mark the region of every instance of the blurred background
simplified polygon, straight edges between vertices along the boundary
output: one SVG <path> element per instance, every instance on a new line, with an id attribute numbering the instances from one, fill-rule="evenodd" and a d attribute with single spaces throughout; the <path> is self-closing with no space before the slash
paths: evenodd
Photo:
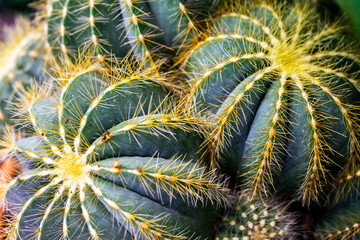
<path id="1" fill-rule="evenodd" d="M 36 7 L 36 5 L 32 2 L 36 2 L 37 1 L 27 0 L 0 0 L 0 41 L 4 40 L 6 34 L 4 31 L 4 26 L 7 25 L 13 25 L 14 23 L 14 16 L 21 14 L 31 15 L 35 12 L 34 7 Z"/>

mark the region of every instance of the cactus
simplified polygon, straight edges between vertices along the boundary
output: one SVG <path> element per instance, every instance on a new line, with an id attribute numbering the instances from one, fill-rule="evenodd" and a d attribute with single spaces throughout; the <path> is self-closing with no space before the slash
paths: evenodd
<path id="1" fill-rule="evenodd" d="M 36 135 L 14 142 L 8 135 L 2 140 L 2 145 L 6 151 L 15 153 L 25 163 L 29 170 L 10 182 L 6 189 L 6 194 L 11 206 L 17 206 L 16 218 L 6 232 L 13 239 L 124 239 L 203 239 L 211 235 L 211 223 L 216 209 L 207 203 L 226 204 L 226 190 L 213 171 L 208 170 L 201 158 L 203 153 L 197 149 L 203 138 L 197 132 L 197 118 L 181 114 L 181 110 L 172 107 L 173 101 L 157 79 L 148 72 L 132 71 L 132 66 L 125 63 L 121 68 L 112 67 L 106 70 L 88 61 L 71 66 L 59 73 L 60 95 L 54 98 L 48 97 L 48 91 L 40 88 L 32 93 L 27 91 L 19 104 L 32 125 Z"/>
<path id="2" fill-rule="evenodd" d="M 33 80 L 40 81 L 44 78 L 45 74 L 43 70 L 44 65 L 47 55 L 45 48 L 44 50 L 45 38 L 37 25 L 24 17 L 17 17 L 14 27 L 6 27 L 4 32 L 7 34 L 7 40 L 0 42 L 0 53 L 1 51 L 0 65 L 0 131 L 3 131 L 5 125 L 9 124 L 10 117 L 10 113 L 7 109 L 11 106 L 8 104 L 16 99 L 16 92 L 19 88 L 29 86 Z"/>
<path id="3" fill-rule="evenodd" d="M 155 62 L 154 55 L 163 52 L 168 52 L 175 46 L 183 45 L 194 37 L 197 33 L 198 23 L 199 19 L 209 10 L 212 5 L 213 0 L 193 0 L 189 1 L 179 0 L 172 1 L 162 0 L 122 0 L 118 1 L 110 0 L 83 0 L 79 1 L 71 0 L 52 0 L 48 2 L 47 24 L 48 40 L 52 48 L 55 55 L 64 55 L 77 59 L 79 54 L 89 48 L 95 52 L 95 57 L 101 60 L 107 58 L 112 54 L 119 58 L 133 54 L 139 59 Z"/>
<path id="4" fill-rule="evenodd" d="M 360 235 L 360 226 L 359 228 L 360 220 L 359 216 L 360 212 L 360 202 L 358 199 L 357 201 L 349 202 L 345 205 L 346 204 L 340 204 L 329 210 L 324 214 L 318 220 L 316 224 L 314 232 L 317 239 L 330 239 L 328 240 L 337 239 L 359 239 Z"/>
<path id="5" fill-rule="evenodd" d="M 0 164 L 0 239 L 2 239 L 2 229 L 7 226 L 6 225 L 7 217 L 8 217 L 5 210 L 6 202 L 3 192 L 4 187 L 11 179 L 15 177 L 20 169 L 15 159 L 11 158 L 4 158 L 6 159 L 1 159 Z"/>
<path id="6" fill-rule="evenodd" d="M 306 204 L 318 200 L 325 186 L 339 170 L 341 165 L 343 171 L 350 171 L 359 160 L 359 113 L 360 85 L 358 76 L 360 59 L 356 52 L 355 45 L 347 44 L 339 27 L 320 22 L 310 4 L 296 4 L 289 7 L 285 4 L 259 3 L 253 4 L 249 1 L 238 3 L 232 2 L 219 9 L 230 9 L 230 13 L 223 13 L 213 24 L 202 40 L 197 43 L 180 58 L 186 76 L 189 90 L 188 99 L 191 110 L 206 111 L 213 124 L 204 146 L 209 146 L 214 164 L 218 161 L 242 184 L 252 189 L 253 195 L 265 196 L 275 190 L 280 190 Z"/>
<path id="7" fill-rule="evenodd" d="M 251 195 L 245 192 L 237 194 L 232 211 L 222 218 L 222 222 L 217 234 L 216 240 L 237 239 L 249 240 L 254 239 L 291 239 L 297 234 L 295 233 L 296 227 L 296 216 L 288 211 L 287 207 L 280 204 L 273 200 L 268 200 L 266 203 L 259 199 L 251 199 Z"/>
<path id="8" fill-rule="evenodd" d="M 337 179 L 333 185 L 333 193 L 328 196 L 328 205 L 323 209 L 323 213 L 318 214 L 314 230 L 315 236 L 319 239 L 358 239 L 360 236 L 360 200 L 359 196 L 360 184 L 360 169 L 358 166 L 354 175 L 349 174 L 345 177 Z"/>

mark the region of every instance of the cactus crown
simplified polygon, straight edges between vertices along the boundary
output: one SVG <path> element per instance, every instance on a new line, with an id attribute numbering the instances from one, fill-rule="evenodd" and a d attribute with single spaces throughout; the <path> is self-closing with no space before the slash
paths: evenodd
<path id="1" fill-rule="evenodd" d="M 24 116 L 28 118 L 36 134 L 22 141 L 15 142 L 8 135 L 2 142 L 3 147 L 24 159 L 30 170 L 21 175 L 6 186 L 7 197 L 15 204 L 20 200 L 17 216 L 8 231 L 8 235 L 20 238 L 33 237 L 37 239 L 62 237 L 66 239 L 78 235 L 95 239 L 105 239 L 115 237 L 156 239 L 167 238 L 186 239 L 196 233 L 204 237 L 209 233 L 193 225 L 191 217 L 194 213 L 190 209 L 200 204 L 204 206 L 207 202 L 226 203 L 226 190 L 213 172 L 200 163 L 201 153 L 192 147 L 200 142 L 201 136 L 196 133 L 197 117 L 182 114 L 180 109 L 173 107 L 173 101 L 161 85 L 161 79 L 152 76 L 150 72 L 135 70 L 134 65 L 127 65 L 126 61 L 122 62 L 123 66 L 104 69 L 90 62 L 80 62 L 80 66 L 71 66 L 61 72 L 59 81 L 60 91 L 57 99 L 43 98 L 49 91 L 34 87 L 32 93 L 23 94 L 17 108 L 23 108 Z M 34 210 L 41 220 L 28 224 L 28 219 L 32 218 Z M 82 229 L 77 228 L 74 224 L 74 217 L 84 225 Z M 199 213 L 198 220 L 209 210 L 202 209 Z M 18 191 L 23 192 L 26 196 L 17 196 Z M 41 210 L 36 209 L 36 204 L 41 204 Z M 99 220 L 100 213 L 105 220 Z M 52 218 L 59 218 L 54 224 Z M 174 214 L 179 210 L 183 215 Z M 115 227 L 118 223 L 123 227 Z"/>
<path id="2" fill-rule="evenodd" d="M 254 194 L 265 193 L 274 188 L 276 175 L 292 171 L 290 165 L 295 163 L 303 173 L 296 177 L 298 182 L 302 182 L 298 192 L 304 203 L 309 203 L 310 199 L 316 200 L 321 192 L 324 185 L 330 181 L 331 166 L 338 165 L 344 154 L 348 159 L 345 169 L 349 169 L 356 164 L 360 152 L 359 135 L 359 103 L 357 98 L 360 88 L 357 78 L 359 73 L 359 56 L 354 50 L 353 46 L 340 37 L 341 28 L 321 23 L 309 4 L 296 4 L 291 10 L 287 5 L 230 1 L 220 9 L 229 9 L 229 13 L 223 13 L 213 24 L 202 40 L 194 45 L 191 50 L 181 57 L 185 71 L 189 80 L 189 103 L 196 109 L 208 109 L 215 122 L 206 142 L 212 149 L 214 162 L 229 153 L 231 160 L 230 168 L 236 166 L 242 172 L 248 186 L 253 189 Z M 303 150 L 296 148 L 296 143 L 304 142 Z M 235 150 L 228 145 L 238 146 L 239 150 Z M 297 133 L 297 129 L 304 129 L 304 133 Z M 346 137 L 341 140 L 343 132 L 346 132 Z M 330 102 L 332 106 L 325 107 Z"/>

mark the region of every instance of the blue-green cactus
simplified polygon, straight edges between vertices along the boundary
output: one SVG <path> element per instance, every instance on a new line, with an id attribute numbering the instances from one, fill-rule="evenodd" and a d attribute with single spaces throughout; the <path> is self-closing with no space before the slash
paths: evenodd
<path id="1" fill-rule="evenodd" d="M 187 43 L 197 34 L 198 22 L 209 10 L 213 4 L 214 0 L 192 0 L 188 1 L 180 0 L 171 1 L 163 0 L 115 0 L 83 0 L 79 1 L 73 0 L 52 0 L 48 2 L 48 11 L 47 24 L 48 40 L 53 49 L 54 55 L 63 54 L 78 59 L 78 53 L 90 48 L 100 60 L 108 57 L 113 53 L 118 59 L 133 53 L 138 59 L 150 61 L 156 61 L 155 55 L 161 55 L 173 49 L 173 47 L 183 45 Z"/>
<path id="2" fill-rule="evenodd" d="M 226 167 L 231 174 L 237 177 L 238 183 L 253 189 L 253 195 L 265 195 L 281 188 L 290 196 L 300 200 L 305 204 L 318 200 L 323 193 L 324 186 L 329 183 L 341 168 L 347 172 L 358 162 L 360 150 L 359 137 L 359 126 L 360 90 L 359 77 L 360 61 L 354 45 L 347 44 L 338 27 L 324 23 L 317 18 L 317 14 L 309 4 L 296 4 L 292 6 L 281 4 L 252 3 L 248 1 L 231 1 L 227 6 L 228 12 L 217 18 L 204 38 L 194 45 L 191 50 L 182 56 L 184 70 L 188 81 L 189 101 L 190 109 L 197 111 L 207 111 L 209 118 L 213 123 L 206 144 L 211 148 L 214 163 L 218 162 Z"/>
<path id="3" fill-rule="evenodd" d="M 24 17 L 18 17 L 16 20 L 15 26 L 9 26 L 5 28 L 6 38 L 3 42 L 0 42 L 0 51 L 1 55 L 0 62 L 0 131 L 3 131 L 4 126 L 9 124 L 10 116 L 9 108 L 11 108 L 11 102 L 16 101 L 16 91 L 24 87 L 29 87 L 33 81 L 42 81 L 46 74 L 43 69 L 46 61 L 48 57 L 47 50 L 45 46 L 46 41 L 45 36 L 36 24 Z M 14 114 L 16 117 L 17 113 Z"/>
<path id="4" fill-rule="evenodd" d="M 356 167 L 353 174 L 348 174 L 337 178 L 332 187 L 332 194 L 329 194 L 327 198 L 327 205 L 322 209 L 322 213 L 315 216 L 316 222 L 314 229 L 315 236 L 319 239 L 342 239 L 340 240 L 349 239 L 359 239 L 360 235 L 360 183 L 360 168 Z"/>
<path id="5" fill-rule="evenodd" d="M 202 159 L 203 153 L 197 148 L 201 143 L 202 137 L 197 131 L 197 118 L 183 115 L 179 109 L 173 107 L 173 101 L 158 80 L 142 72 L 131 72 L 127 68 L 104 70 L 95 64 L 84 68 L 86 63 L 82 62 L 74 72 L 64 71 L 59 80 L 61 87 L 59 96 L 55 98 L 45 98 L 38 93 L 26 93 L 21 103 L 26 114 L 35 131 L 35 135 L 16 142 L 7 137 L 2 144 L 8 152 L 12 152 L 22 159 L 29 169 L 6 186 L 6 194 L 11 206 L 17 207 L 16 217 L 7 232 L 11 239 L 174 239 L 204 239 L 211 237 L 211 226 L 215 211 L 211 203 L 217 204 L 226 202 L 226 190 L 218 180 L 214 172 L 208 169 Z"/>
<path id="6" fill-rule="evenodd" d="M 287 206 L 277 201 L 268 199 L 265 203 L 260 199 L 251 199 L 251 194 L 244 192 L 236 195 L 230 211 L 224 216 L 216 234 L 216 240 L 228 240 L 239 239 L 246 240 L 269 239 L 291 239 L 298 235 L 296 231 L 300 229 L 297 225 L 297 216 L 289 211 Z"/>

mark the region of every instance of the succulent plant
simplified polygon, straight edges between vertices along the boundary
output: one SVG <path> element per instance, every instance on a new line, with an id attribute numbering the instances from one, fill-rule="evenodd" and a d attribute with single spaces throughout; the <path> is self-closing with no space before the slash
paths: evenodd
<path id="1" fill-rule="evenodd" d="M 355 174 L 351 175 L 349 174 L 344 177 L 339 177 L 333 184 L 332 188 L 332 193 L 328 195 L 327 203 L 320 213 L 316 214 L 316 222 L 314 229 L 315 236 L 319 239 L 358 239 L 360 236 L 360 197 L 359 193 L 360 187 L 360 168 L 357 166 Z"/>
<path id="2" fill-rule="evenodd" d="M 5 185 L 13 178 L 17 175 L 20 169 L 19 168 L 17 161 L 13 158 L 3 158 L 5 159 L 0 159 L 0 239 L 2 239 L 2 228 L 3 230 L 5 226 L 6 227 L 7 218 L 6 207 L 6 201 L 4 197 L 3 190 L 5 189 Z"/>
<path id="3" fill-rule="evenodd" d="M 9 124 L 10 114 L 8 110 L 10 102 L 16 101 L 16 92 L 19 88 L 31 86 L 30 85 L 32 81 L 41 81 L 45 75 L 43 69 L 47 55 L 47 51 L 45 48 L 45 37 L 40 30 L 38 26 L 27 18 L 19 16 L 16 21 L 14 26 L 7 26 L 4 31 L 7 35 L 6 40 L 0 43 L 0 52 L 2 57 L 0 59 L 0 131 L 2 131 L 6 124 Z"/>
<path id="4" fill-rule="evenodd" d="M 360 236 L 360 226 L 359 228 L 360 220 L 359 216 L 360 212 L 360 201 L 358 200 L 356 201 L 349 202 L 346 204 L 339 204 L 332 208 L 327 210 L 317 221 L 315 227 L 314 232 L 317 239 L 354 239 L 358 239 Z"/>
<path id="5" fill-rule="evenodd" d="M 168 52 L 175 46 L 179 46 L 184 44 L 194 37 L 197 32 L 197 23 L 209 10 L 213 4 L 214 0 L 192 0 L 188 1 L 180 0 L 171 1 L 163 0 L 122 0 L 118 1 L 110 0 L 83 0 L 79 1 L 73 0 L 51 0 L 48 4 L 48 11 L 47 24 L 48 40 L 53 49 L 54 55 L 64 54 L 76 59 L 78 58 L 78 53 L 90 48 L 100 60 L 107 58 L 112 54 L 119 58 L 133 54 L 139 59 L 154 61 L 154 55 L 163 52 Z"/>
<path id="6" fill-rule="evenodd" d="M 293 213 L 289 212 L 286 206 L 274 200 L 268 200 L 264 202 L 260 199 L 252 199 L 250 194 L 242 192 L 237 194 L 231 211 L 223 217 L 220 227 L 216 236 L 216 240 L 230 240 L 237 239 L 248 240 L 255 239 L 253 240 L 262 239 L 292 239 L 296 234 L 296 217 Z"/>
<path id="7" fill-rule="evenodd" d="M 26 92 L 20 104 L 37 134 L 15 142 L 8 136 L 2 142 L 5 151 L 12 152 L 30 169 L 11 182 L 6 188 L 6 195 L 10 206 L 17 207 L 16 218 L 6 232 L 11 239 L 114 239 L 203 239 L 210 236 L 212 220 L 216 211 L 210 203 L 215 205 L 226 202 L 226 190 L 213 171 L 208 170 L 205 162 L 201 160 L 202 154 L 197 147 L 202 142 L 202 137 L 197 130 L 197 118 L 181 114 L 181 110 L 172 107 L 173 101 L 158 79 L 154 78 L 148 72 L 132 71 L 131 66 L 106 69 L 82 62 L 59 73 L 60 95 L 54 98 L 48 97 L 45 88 L 38 88 L 38 92 Z"/>
<path id="8" fill-rule="evenodd" d="M 318 20 L 317 15 L 309 4 L 296 4 L 292 7 L 284 4 L 259 3 L 253 4 L 249 1 L 239 2 L 231 1 L 220 8 L 230 10 L 218 17 L 203 38 L 181 57 L 188 84 L 190 110 L 207 112 L 209 119 L 213 121 L 212 128 L 204 146 L 209 146 L 213 156 L 213 162 L 219 161 L 237 178 L 239 183 L 252 189 L 253 195 L 264 195 L 279 189 L 307 204 L 314 200 L 318 200 L 325 186 L 341 170 L 350 171 L 359 160 L 359 129 L 360 85 L 358 76 L 360 59 L 355 51 L 356 45 L 346 44 L 346 39 L 342 38 L 340 28 L 334 25 L 328 25 Z"/>

